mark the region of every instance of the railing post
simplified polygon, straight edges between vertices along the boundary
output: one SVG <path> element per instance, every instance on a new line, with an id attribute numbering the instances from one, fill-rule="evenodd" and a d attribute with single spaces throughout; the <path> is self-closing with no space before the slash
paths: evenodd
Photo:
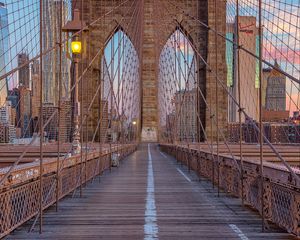
<path id="1" fill-rule="evenodd" d="M 188 162 L 187 160 L 188 167 L 188 171 L 189 173 L 191 169 L 190 165 L 191 165 L 190 159 L 192 156 L 189 145 L 188 143 L 187 148 L 188 146 L 187 152 L 188 150 L 187 155 Z"/>
<path id="2" fill-rule="evenodd" d="M 198 176 L 198 180 L 201 181 L 201 152 L 197 152 L 197 166 Z"/>
<path id="3" fill-rule="evenodd" d="M 112 169 L 112 145 L 111 143 L 110 143 L 109 147 L 110 145 L 109 149 L 110 153 L 109 151 L 109 169 L 111 173 Z"/>

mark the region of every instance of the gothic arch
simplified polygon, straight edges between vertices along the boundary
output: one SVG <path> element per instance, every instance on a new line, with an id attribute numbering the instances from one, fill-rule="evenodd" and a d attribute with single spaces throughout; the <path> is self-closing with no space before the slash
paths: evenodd
<path id="1" fill-rule="evenodd" d="M 177 26 L 183 29 L 190 37 L 201 56 L 210 64 L 214 63 L 216 44 L 214 41 L 214 33 L 187 16 L 169 3 L 174 3 L 193 16 L 197 16 L 198 20 L 210 26 L 214 26 L 215 14 L 213 0 L 142 0 L 138 1 L 130 0 L 123 7 L 118 9 L 112 14 L 107 14 L 105 21 L 101 21 L 94 23 L 90 34 L 91 38 L 87 42 L 91 50 L 92 55 L 91 58 L 95 57 L 100 48 L 104 48 L 105 43 L 111 34 L 121 26 L 132 41 L 140 57 L 141 71 L 141 117 L 140 122 L 142 128 L 146 129 L 150 128 L 157 132 L 158 128 L 157 75 L 157 62 L 163 43 L 158 43 L 156 33 L 159 31 L 162 42 L 167 40 L 174 30 L 174 28 L 167 29 L 162 25 Z M 92 0 L 83 2 L 83 19 L 88 23 L 94 21 L 105 12 L 109 12 L 113 7 L 122 2 L 117 0 Z M 206 67 L 203 61 L 197 60 L 198 73 L 201 87 L 206 95 L 215 89 L 215 77 Z M 226 82 L 225 39 L 218 38 L 218 50 L 219 54 L 218 67 L 220 78 Z M 218 14 L 217 19 L 218 31 L 225 33 L 226 29 L 226 1 L 218 0 Z M 227 121 L 227 98 L 224 90 L 218 88 L 219 96 L 219 116 L 224 128 Z M 103 55 L 99 54 L 88 75 L 92 82 L 90 85 L 95 88 L 99 75 L 99 64 Z M 169 8 L 169 12 L 163 14 L 159 21 L 156 25 L 155 9 L 163 6 L 154 6 L 154 4 L 158 5 L 163 4 Z M 206 122 L 211 121 L 207 109 L 203 113 Z M 134 10 L 133 4 L 141 6 L 137 14 Z M 206 99 L 213 108 L 216 104 L 213 98 L 211 103 L 209 98 Z M 210 128 L 206 127 L 206 131 L 209 136 L 214 136 L 215 132 L 210 133 Z M 201 109 L 205 109 L 203 101 Z M 76 8 L 81 8 L 80 3 Z M 131 24 L 131 20 L 136 24 Z M 151 139 L 154 141 L 158 139 Z"/>

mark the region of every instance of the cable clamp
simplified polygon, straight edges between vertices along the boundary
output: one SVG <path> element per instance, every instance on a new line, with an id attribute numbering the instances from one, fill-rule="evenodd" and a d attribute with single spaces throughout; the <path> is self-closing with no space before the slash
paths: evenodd
<path id="1" fill-rule="evenodd" d="M 236 111 L 238 112 L 242 112 L 246 109 L 244 108 L 240 108 Z"/>

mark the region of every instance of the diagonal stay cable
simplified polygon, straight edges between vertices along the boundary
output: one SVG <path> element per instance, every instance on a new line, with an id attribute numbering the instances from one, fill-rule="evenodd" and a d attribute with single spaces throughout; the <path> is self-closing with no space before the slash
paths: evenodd
<path id="1" fill-rule="evenodd" d="M 216 77 L 216 79 L 224 90 L 225 90 L 227 94 L 233 101 L 240 111 L 242 111 L 246 118 L 252 119 L 250 117 L 233 96 L 224 85 L 220 78 L 210 66 L 208 63 L 194 46 L 194 50 L 203 62 L 207 67 L 212 74 Z M 300 178 L 285 160 L 272 144 L 266 137 L 264 133 L 263 134 L 263 139 L 272 150 L 275 154 L 289 171 L 292 175 L 295 181 L 296 181 L 296 185 L 300 184 Z M 261 132 L 260 131 L 258 127 L 255 123 L 254 120 L 251 120 L 251 122 L 253 126 L 257 132 Z M 193 47 L 192 43 L 191 44 Z"/>
<path id="2" fill-rule="evenodd" d="M 38 134 L 34 136 L 32 140 L 20 156 L 14 163 L 6 173 L 1 179 L 0 182 L 0 187 L 15 168 L 18 164 L 24 157 L 30 148 L 31 144 L 32 145 L 39 135 L 40 134 Z M 90 63 L 82 73 L 82 74 L 78 79 L 73 85 L 71 89 L 70 89 L 68 93 L 70 94 L 74 89 L 77 83 L 78 84 L 79 84 L 83 77 L 88 71 L 88 70 L 101 53 L 104 51 L 104 47 L 101 47 L 94 57 L 91 61 Z M 57 113 L 58 109 L 55 109 L 55 110 L 52 114 L 49 119 L 51 120 Z M 112 12 L 114 10 L 110 10 L 108 13 L 104 14 L 104 16 Z M 106 42 L 104 46 L 106 45 L 109 40 L 110 37 L 109 37 Z M 45 128 L 46 124 L 45 125 L 44 123 L 43 128 Z M 97 20 L 96 19 L 93 23 L 97 22 Z M 112 32 L 111 35 L 112 36 L 114 32 Z M 48 124 L 51 121 L 47 121 Z M 80 30 L 79 33 L 83 31 L 81 30 Z M 102 18 L 98 18 L 98 20 L 100 19 Z M 124 1 L 127 2 L 128 0 Z M 122 4 L 118 5 L 121 6 Z M 56 49 L 56 46 L 55 48 L 52 49 Z"/>
<path id="3" fill-rule="evenodd" d="M 197 22 L 204 27 L 213 32 L 227 41 L 231 43 L 235 46 L 258 60 L 259 60 L 259 56 L 258 56 L 247 49 L 241 45 L 237 45 L 237 43 L 229 38 L 225 36 L 220 32 L 209 26 L 208 25 L 197 18 L 189 14 L 177 5 L 173 3 L 169 0 L 167 0 L 169 3 L 178 9 L 186 16 L 192 19 Z M 299 84 L 300 84 L 300 80 L 293 76 L 267 61 L 263 59 L 262 58 L 262 62 L 272 68 L 281 73 L 293 81 Z"/>

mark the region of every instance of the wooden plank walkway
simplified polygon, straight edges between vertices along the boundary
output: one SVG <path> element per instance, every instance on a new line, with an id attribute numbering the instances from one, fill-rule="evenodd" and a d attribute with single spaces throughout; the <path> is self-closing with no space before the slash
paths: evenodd
<path id="1" fill-rule="evenodd" d="M 257 240 L 262 239 L 297 239 L 277 228 L 273 227 L 265 233 L 261 233 L 261 220 L 257 214 L 249 209 L 241 207 L 240 200 L 222 194 L 218 199 L 216 191 L 212 189 L 211 184 L 203 179 L 199 182 L 195 175 L 187 172 L 185 168 L 177 164 L 175 160 L 168 156 L 159 152 L 155 144 L 150 144 L 150 154 L 147 144 L 140 146 L 139 150 L 123 161 L 119 168 L 113 168 L 112 173 L 106 172 L 101 178 L 101 183 L 98 178 L 84 189 L 82 198 L 69 196 L 60 202 L 58 213 L 51 209 L 45 212 L 44 219 L 44 232 L 41 236 L 37 232 L 38 228 L 32 233 L 28 233 L 30 222 L 16 230 L 6 239 L 62 239 L 67 240 L 72 239 L 126 239 L 130 240 L 139 239 L 224 239 L 240 239 L 244 240 L 251 239 Z M 151 181 L 155 182 L 153 187 Z"/>

